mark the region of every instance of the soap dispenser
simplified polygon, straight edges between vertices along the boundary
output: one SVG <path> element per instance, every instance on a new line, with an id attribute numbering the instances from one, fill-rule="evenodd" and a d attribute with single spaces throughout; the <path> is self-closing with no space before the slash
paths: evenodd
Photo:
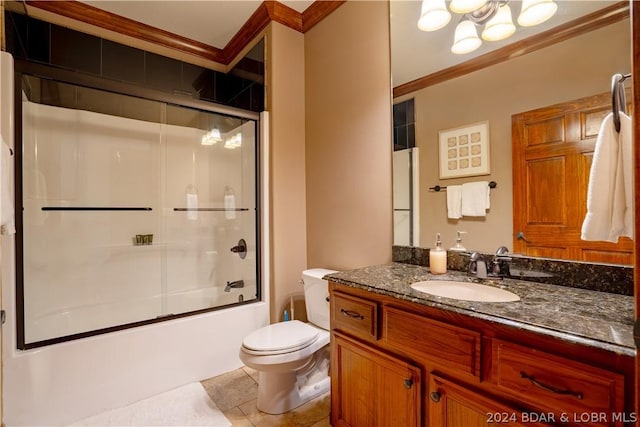
<path id="1" fill-rule="evenodd" d="M 445 274 L 447 271 L 447 252 L 442 247 L 440 233 L 436 233 L 436 238 L 435 247 L 430 249 L 429 256 L 429 265 L 430 273 L 435 274 Z"/>
<path id="2" fill-rule="evenodd" d="M 457 231 L 456 235 L 455 244 L 455 245 L 448 250 L 452 251 L 456 251 L 461 252 L 466 251 L 466 249 L 462 244 L 462 234 L 466 234 L 466 232 L 464 231 Z"/>

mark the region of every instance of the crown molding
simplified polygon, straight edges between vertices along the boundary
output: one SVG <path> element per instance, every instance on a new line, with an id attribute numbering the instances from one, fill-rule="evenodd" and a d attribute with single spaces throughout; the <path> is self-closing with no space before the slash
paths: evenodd
<path id="1" fill-rule="evenodd" d="M 241 51 L 262 31 L 272 22 L 277 22 L 299 32 L 303 33 L 321 21 L 345 2 L 334 0 L 317 0 L 301 14 L 295 10 L 277 1 L 267 0 L 262 3 L 222 50 L 207 44 L 191 39 L 108 12 L 77 0 L 54 1 L 38 0 L 28 0 L 27 5 L 38 9 L 110 31 L 207 60 L 226 65 L 230 64 Z"/>
<path id="2" fill-rule="evenodd" d="M 508 45 L 462 63 L 419 78 L 393 88 L 393 97 L 396 98 L 439 83 L 468 74 L 493 65 L 518 57 L 603 27 L 621 21 L 630 17 L 629 1 L 621 1 L 605 8 L 568 22 L 546 31 Z"/>

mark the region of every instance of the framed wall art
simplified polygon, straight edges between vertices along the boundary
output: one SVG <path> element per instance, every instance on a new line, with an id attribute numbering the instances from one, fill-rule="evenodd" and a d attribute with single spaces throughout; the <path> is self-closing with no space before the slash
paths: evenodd
<path id="1" fill-rule="evenodd" d="M 439 133 L 439 165 L 440 179 L 485 175 L 490 174 L 489 131 L 489 122 L 483 122 L 452 129 L 441 131 Z"/>

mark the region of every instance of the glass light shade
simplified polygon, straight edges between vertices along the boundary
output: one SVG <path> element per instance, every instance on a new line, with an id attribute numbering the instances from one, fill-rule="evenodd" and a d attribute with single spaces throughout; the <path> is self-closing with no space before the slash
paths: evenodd
<path id="1" fill-rule="evenodd" d="M 505 4 L 499 8 L 495 16 L 488 21 L 485 25 L 485 27 L 482 33 L 482 39 L 489 41 L 496 41 L 504 39 L 510 36 L 517 30 L 513 22 L 510 7 Z"/>
<path id="2" fill-rule="evenodd" d="M 456 54 L 463 54 L 471 52 L 477 49 L 482 43 L 478 36 L 475 24 L 467 19 L 458 24 L 455 31 L 454 42 L 451 51 Z"/>
<path id="3" fill-rule="evenodd" d="M 557 4 L 552 0 L 523 0 L 521 12 L 517 20 L 518 24 L 525 27 L 537 25 L 547 20 L 553 16 L 557 10 Z"/>
<path id="4" fill-rule="evenodd" d="M 418 28 L 423 31 L 435 31 L 447 25 L 451 18 L 451 16 L 446 7 L 445 0 L 423 0 L 422 4 L 421 15 L 418 21 Z"/>
<path id="5" fill-rule="evenodd" d="M 450 8 L 452 12 L 460 14 L 468 13 L 478 9 L 485 5 L 489 0 L 452 0 L 450 4 Z"/>

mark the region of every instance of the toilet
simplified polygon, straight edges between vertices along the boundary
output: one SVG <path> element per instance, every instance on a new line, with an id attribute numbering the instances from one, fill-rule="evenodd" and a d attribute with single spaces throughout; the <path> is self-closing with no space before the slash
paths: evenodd
<path id="1" fill-rule="evenodd" d="M 303 271 L 302 278 L 308 323 L 294 320 L 275 323 L 254 331 L 244 338 L 239 356 L 243 363 L 259 372 L 257 409 L 270 414 L 280 414 L 291 410 L 328 391 L 330 387 L 329 368 L 329 301 L 328 282 L 321 278 L 326 275 L 337 271 L 317 268 Z"/>

